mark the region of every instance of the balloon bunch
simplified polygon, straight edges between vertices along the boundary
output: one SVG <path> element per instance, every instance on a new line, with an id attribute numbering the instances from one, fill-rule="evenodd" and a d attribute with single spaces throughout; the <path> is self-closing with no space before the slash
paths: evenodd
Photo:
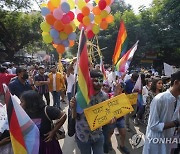
<path id="1" fill-rule="evenodd" d="M 75 6 L 75 4 L 73 0 L 63 1 L 62 2 L 59 0 L 50 0 L 47 4 L 43 4 L 41 8 L 41 14 L 45 17 L 45 21 L 43 21 L 40 25 L 41 28 L 43 32 L 42 33 L 43 41 L 46 43 L 52 43 L 54 48 L 56 48 L 57 52 L 62 54 L 65 50 L 65 47 L 72 47 L 76 38 L 76 32 L 75 34 L 76 28 L 76 26 L 74 22 L 75 15 L 73 11 L 71 11 Z"/>
<path id="2" fill-rule="evenodd" d="M 84 27 L 86 35 L 87 35 L 88 39 L 90 39 L 94 37 L 94 35 L 98 34 L 100 30 L 104 30 L 108 28 L 108 24 L 112 23 L 114 19 L 112 15 L 110 13 L 111 9 L 110 7 L 114 0 L 95 0 L 96 5 L 94 7 L 91 0 L 49 0 L 47 4 L 42 4 L 41 7 L 41 13 L 44 17 L 45 21 L 43 21 L 40 25 L 41 28 L 43 32 L 42 33 L 43 41 L 46 43 L 52 43 L 53 47 L 56 48 L 57 52 L 62 54 L 63 53 L 64 53 L 66 47 L 72 47 L 76 38 L 76 34 L 75 32 L 77 27 L 81 30 L 82 27 Z"/>
<path id="3" fill-rule="evenodd" d="M 79 28 L 80 30 L 83 26 L 85 28 L 85 32 L 86 32 L 88 38 L 90 39 L 94 37 L 94 35 L 98 34 L 100 30 L 104 30 L 108 28 L 108 24 L 112 23 L 114 19 L 114 18 L 110 13 L 111 9 L 110 7 L 113 2 L 113 0 L 96 0 L 96 5 L 94 8 L 92 4 L 88 3 L 89 1 L 87 0 L 86 2 L 82 0 L 78 0 L 77 3 L 78 9 L 80 10 L 76 10 L 77 18 L 80 24 L 79 23 Z"/>

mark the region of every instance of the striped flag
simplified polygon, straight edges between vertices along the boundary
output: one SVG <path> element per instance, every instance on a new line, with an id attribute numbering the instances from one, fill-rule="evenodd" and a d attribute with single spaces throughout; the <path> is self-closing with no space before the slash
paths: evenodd
<path id="1" fill-rule="evenodd" d="M 103 62 L 102 58 L 100 58 L 100 69 L 103 75 L 103 80 L 107 80 L 106 74 Z"/>
<path id="2" fill-rule="evenodd" d="M 116 71 L 119 71 L 121 73 L 125 73 L 128 69 L 129 67 L 135 52 L 137 50 L 137 46 L 139 41 L 137 41 L 131 49 L 118 61 L 115 67 Z"/>
<path id="3" fill-rule="evenodd" d="M 128 42 L 127 39 L 127 34 L 124 22 L 122 21 L 120 22 L 120 26 L 117 39 L 115 48 L 113 56 L 112 60 L 113 58 L 113 64 L 116 65 L 116 64 L 120 58 L 121 57 L 124 55 L 127 49 Z"/>
<path id="4" fill-rule="evenodd" d="M 3 85 L 5 93 L 5 101 L 7 108 L 8 121 L 9 125 L 10 136 L 14 154 L 38 154 L 39 152 L 39 137 L 40 139 L 39 133 L 39 129 L 26 113 L 20 105 L 20 100 L 14 95 L 13 97 L 9 91 L 8 87 L 4 84 Z"/>
<path id="5" fill-rule="evenodd" d="M 90 97 L 94 94 L 94 91 L 92 81 L 90 77 L 89 66 L 88 54 L 87 50 L 86 37 L 84 33 L 84 28 L 81 33 L 81 34 L 79 42 L 79 55 L 78 66 L 79 64 L 78 71 L 78 75 L 77 92 L 76 99 L 78 104 L 82 109 L 86 108 L 90 101 Z"/>

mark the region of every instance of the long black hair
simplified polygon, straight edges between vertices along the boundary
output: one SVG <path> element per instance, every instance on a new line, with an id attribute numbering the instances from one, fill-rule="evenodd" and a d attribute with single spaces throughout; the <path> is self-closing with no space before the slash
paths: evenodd
<path id="1" fill-rule="evenodd" d="M 162 81 L 162 79 L 158 77 L 156 77 L 152 79 L 152 82 L 150 90 L 155 93 L 156 93 L 156 85 L 158 81 Z M 161 93 L 163 89 L 161 89 L 160 91 Z"/>
<path id="2" fill-rule="evenodd" d="M 45 106 L 45 103 L 42 98 L 37 92 L 33 90 L 31 90 L 23 92 L 20 98 L 24 101 L 25 105 L 24 104 L 24 109 L 27 113 L 28 114 L 37 114 L 43 111 Z"/>

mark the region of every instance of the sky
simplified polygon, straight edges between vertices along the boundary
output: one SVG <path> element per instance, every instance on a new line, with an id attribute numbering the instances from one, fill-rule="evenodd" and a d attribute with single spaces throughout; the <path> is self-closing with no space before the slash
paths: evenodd
<path id="1" fill-rule="evenodd" d="M 152 2 L 154 0 L 124 0 L 126 4 L 127 3 L 130 4 L 135 12 L 136 13 L 138 13 L 138 8 L 139 6 L 144 5 L 147 7 L 149 7 L 149 6 Z"/>
<path id="2" fill-rule="evenodd" d="M 150 7 L 149 6 L 152 2 L 154 0 L 124 0 L 125 2 L 126 3 L 131 5 L 133 9 L 136 14 L 138 13 L 138 7 L 142 6 L 140 5 L 145 5 L 146 7 Z M 39 9 L 37 5 L 38 4 L 34 4 L 34 7 L 37 9 Z M 46 1 L 48 0 L 43 0 Z"/>

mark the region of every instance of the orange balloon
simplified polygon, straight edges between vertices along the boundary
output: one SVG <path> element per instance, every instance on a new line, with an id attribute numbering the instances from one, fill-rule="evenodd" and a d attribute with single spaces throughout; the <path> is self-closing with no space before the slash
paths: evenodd
<path id="1" fill-rule="evenodd" d="M 69 40 L 69 45 L 70 47 L 74 46 L 74 40 Z"/>
<path id="2" fill-rule="evenodd" d="M 46 14 L 46 20 L 48 24 L 53 25 L 54 25 L 54 24 L 56 20 L 52 14 L 48 14 L 47 16 Z"/>
<path id="3" fill-rule="evenodd" d="M 108 28 L 108 23 L 106 21 L 102 21 L 100 25 L 100 28 L 104 30 Z"/>
<path id="4" fill-rule="evenodd" d="M 83 24 L 86 26 L 88 26 L 90 23 L 91 22 L 89 17 L 87 16 L 86 15 L 83 19 Z"/>
<path id="5" fill-rule="evenodd" d="M 99 6 L 98 8 L 97 6 L 93 8 L 93 11 L 94 15 L 100 15 L 101 11 L 99 8 Z"/>
<path id="6" fill-rule="evenodd" d="M 105 0 L 107 5 L 110 5 L 111 4 L 111 0 Z"/>
<path id="7" fill-rule="evenodd" d="M 106 18 L 107 23 L 112 23 L 114 20 L 114 18 L 110 13 Z"/>
<path id="8" fill-rule="evenodd" d="M 65 50 L 65 49 L 64 45 L 58 45 L 56 48 L 57 52 L 61 54 L 63 54 Z"/>
<path id="9" fill-rule="evenodd" d="M 54 24 L 54 28 L 59 31 L 62 31 L 64 29 L 64 25 L 61 21 L 57 20 L 56 20 Z"/>
<path id="10" fill-rule="evenodd" d="M 84 16 L 88 16 L 90 13 L 90 9 L 86 6 L 85 5 L 82 9 L 82 13 Z"/>
<path id="11" fill-rule="evenodd" d="M 65 26 L 63 31 L 67 34 L 69 34 L 73 32 L 73 28 L 70 24 Z"/>
<path id="12" fill-rule="evenodd" d="M 48 3 L 48 7 L 51 12 L 53 12 L 53 11 L 55 8 L 52 4 L 50 0 Z"/>
<path id="13" fill-rule="evenodd" d="M 57 48 L 58 45 L 57 44 L 53 44 L 53 47 L 56 48 Z"/>

